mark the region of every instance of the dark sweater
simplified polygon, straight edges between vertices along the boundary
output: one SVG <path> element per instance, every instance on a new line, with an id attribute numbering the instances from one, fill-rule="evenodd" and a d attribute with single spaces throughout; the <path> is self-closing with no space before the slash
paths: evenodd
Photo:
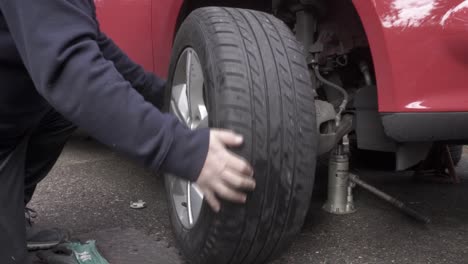
<path id="1" fill-rule="evenodd" d="M 101 32 L 96 18 L 94 0 L 0 0 L 0 137 L 3 128 L 12 122 L 16 124 L 27 122 L 29 117 L 51 106 L 69 120 L 103 143 L 136 159 L 153 170 L 161 170 L 195 181 L 206 159 L 210 133 L 207 129 L 195 131 L 189 130 L 172 115 L 161 113 L 154 105 L 161 106 L 163 99 L 163 82 L 134 63 L 108 38 Z"/>

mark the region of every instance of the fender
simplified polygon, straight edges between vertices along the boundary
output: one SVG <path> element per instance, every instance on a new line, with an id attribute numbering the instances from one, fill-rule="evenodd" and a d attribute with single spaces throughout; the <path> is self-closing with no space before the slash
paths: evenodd
<path id="1" fill-rule="evenodd" d="M 152 13 L 152 42 L 154 54 L 153 62 L 154 66 L 154 72 L 158 75 L 164 78 L 167 78 L 168 70 L 168 66 L 170 62 L 171 53 L 173 42 L 174 31 L 176 30 L 177 22 L 183 4 L 183 0 L 158 0 L 153 2 L 151 9 Z"/>
<path id="2" fill-rule="evenodd" d="M 391 109 L 395 104 L 392 86 L 394 88 L 392 75 L 391 58 L 387 47 L 387 43 L 385 39 L 384 30 L 380 21 L 377 8 L 372 1 L 366 0 L 354 0 L 353 3 L 361 19 L 369 44 L 371 50 L 376 77 L 378 93 L 378 105 L 380 110 Z"/>
<path id="3" fill-rule="evenodd" d="M 383 113 L 426 112 L 468 112 L 468 97 L 466 93 L 466 85 L 468 81 L 468 56 L 466 48 L 468 41 L 468 24 L 466 18 L 468 14 L 468 1 L 452 0 L 393 0 L 389 1 L 379 0 L 352 0 L 361 19 L 368 38 L 374 62 L 377 81 L 379 111 Z"/>

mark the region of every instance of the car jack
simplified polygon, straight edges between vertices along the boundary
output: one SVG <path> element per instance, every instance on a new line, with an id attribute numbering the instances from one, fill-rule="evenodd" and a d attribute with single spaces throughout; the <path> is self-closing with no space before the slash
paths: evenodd
<path id="1" fill-rule="evenodd" d="M 411 208 L 401 201 L 391 196 L 362 180 L 356 175 L 349 172 L 349 159 L 348 155 L 344 150 L 344 146 L 340 143 L 337 148 L 332 153 L 329 160 L 328 183 L 328 197 L 327 201 L 323 207 L 325 211 L 335 214 L 349 214 L 356 211 L 353 198 L 353 191 L 354 187 L 358 186 L 366 190 L 394 206 L 399 209 L 404 213 L 423 223 L 429 223 L 430 219 L 427 217 L 422 215 Z"/>

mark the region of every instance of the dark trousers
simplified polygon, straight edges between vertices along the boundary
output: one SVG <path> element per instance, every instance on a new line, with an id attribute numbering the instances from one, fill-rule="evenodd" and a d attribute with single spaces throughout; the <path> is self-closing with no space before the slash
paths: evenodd
<path id="1" fill-rule="evenodd" d="M 0 113 L 0 264 L 21 263 L 26 263 L 25 213 L 23 208 L 31 199 L 37 184 L 48 174 L 57 160 L 66 142 L 76 127 L 51 108 L 37 113 L 30 113 L 26 115 L 4 116 Z"/>

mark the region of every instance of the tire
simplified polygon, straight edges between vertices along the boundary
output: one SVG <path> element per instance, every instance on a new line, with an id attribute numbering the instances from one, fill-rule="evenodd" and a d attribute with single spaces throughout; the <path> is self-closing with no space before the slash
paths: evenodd
<path id="1" fill-rule="evenodd" d="M 463 149 L 463 145 L 449 145 L 449 148 L 452 159 L 455 166 L 457 166 L 461 160 L 462 159 Z"/>
<path id="2" fill-rule="evenodd" d="M 174 233 L 180 248 L 190 263 L 210 264 L 263 263 L 276 257 L 287 248 L 302 226 L 307 213 L 313 187 L 317 145 L 317 133 L 315 119 L 314 94 L 307 66 L 299 45 L 291 31 L 280 21 L 270 15 L 255 11 L 230 8 L 209 7 L 195 10 L 182 24 L 175 39 L 167 87 L 173 87 L 173 78 L 179 57 L 188 46 L 196 52 L 204 74 L 204 88 L 210 127 L 230 129 L 244 135 L 244 146 L 233 151 L 247 159 L 254 166 L 257 189 L 248 195 L 247 204 L 241 205 L 223 202 L 220 213 L 215 214 L 204 201 L 198 219 L 190 229 L 184 226 L 178 216 L 174 200 L 168 190 L 169 209 Z M 166 176 L 166 189 L 170 190 L 170 182 Z M 170 94 L 166 99 L 166 104 L 170 103 Z"/>

